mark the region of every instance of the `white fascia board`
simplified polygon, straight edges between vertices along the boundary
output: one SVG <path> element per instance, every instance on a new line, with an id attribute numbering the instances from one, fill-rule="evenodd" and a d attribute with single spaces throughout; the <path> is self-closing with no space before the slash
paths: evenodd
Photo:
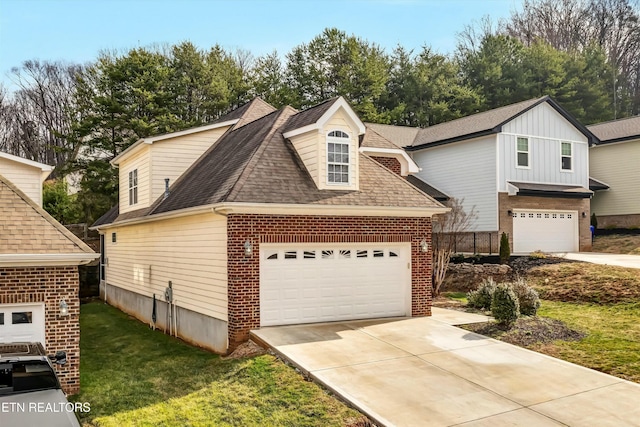
<path id="1" fill-rule="evenodd" d="M 70 254 L 60 253 L 58 254 L 0 254 L 0 266 L 4 267 L 41 266 L 55 266 L 82 265 L 87 264 L 98 258 L 101 255 L 97 253 L 72 253 Z"/>
<path id="2" fill-rule="evenodd" d="M 396 158 L 401 163 L 401 175 L 404 176 L 411 174 L 420 172 L 421 170 L 409 155 L 404 150 L 400 149 L 379 148 L 369 147 L 362 147 L 358 150 L 364 154 L 371 156 L 386 157 Z"/>
<path id="3" fill-rule="evenodd" d="M 228 127 L 237 123 L 240 119 L 236 119 L 227 121 L 193 128 L 191 128 L 176 132 L 150 137 L 141 139 L 137 141 L 109 162 L 116 167 L 124 157 L 128 157 L 136 148 L 142 144 L 152 144 L 155 142 L 163 140 L 206 131 L 224 127 Z"/>
<path id="4" fill-rule="evenodd" d="M 363 135 L 366 130 L 364 123 L 359 118 L 343 97 L 339 97 L 327 111 L 314 123 L 283 133 L 283 137 L 287 139 L 302 134 L 315 130 L 319 130 L 323 128 L 326 122 L 341 108 L 343 108 L 349 117 L 357 127 L 358 135 Z"/>
<path id="5" fill-rule="evenodd" d="M 364 124 L 342 96 L 340 96 L 326 112 L 317 120 L 318 128 L 322 128 L 327 121 L 341 108 L 343 108 L 347 114 L 357 127 L 358 129 L 358 135 L 362 135 L 365 133 L 366 129 Z"/>
<path id="6" fill-rule="evenodd" d="M 53 171 L 54 167 L 49 165 L 26 159 L 0 151 L 0 158 L 2 158 L 13 161 L 36 168 L 40 169 L 43 173 L 48 172 L 47 176 Z"/>

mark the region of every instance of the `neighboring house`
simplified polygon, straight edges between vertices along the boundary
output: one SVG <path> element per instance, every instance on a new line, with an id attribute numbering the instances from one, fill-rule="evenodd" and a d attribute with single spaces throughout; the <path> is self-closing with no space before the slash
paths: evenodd
<path id="1" fill-rule="evenodd" d="M 250 330 L 264 326 L 397 316 L 431 315 L 431 216 L 446 211 L 445 207 L 373 159 L 383 162 L 402 175 L 418 169 L 403 150 L 374 134 L 365 134 L 365 127 L 343 98 L 335 98 L 301 112 L 287 106 L 278 111 L 257 99 L 208 126 L 141 140 L 112 161 L 120 170 L 120 205 L 93 224 L 103 237 L 103 262 L 101 292 L 106 301 L 149 323 L 153 323 L 154 297 L 156 325 L 176 332 L 183 339 L 224 354 L 247 339 Z M 176 306 L 171 320 L 165 291 Z"/>
<path id="2" fill-rule="evenodd" d="M 596 214 L 599 228 L 614 227 L 628 228 L 633 227 L 640 227 L 640 152 L 640 116 L 622 119 L 589 126 L 589 130 L 598 137 L 599 142 L 590 149 L 590 164 L 591 176 L 599 181 L 601 191 L 595 193 L 591 203 L 591 211 Z"/>
<path id="3" fill-rule="evenodd" d="M 52 167 L 0 152 L 0 342 L 41 342 L 48 352 L 67 351 L 67 365 L 56 367 L 64 391 L 69 394 L 78 393 L 80 384 L 79 373 L 80 360 L 79 339 L 79 298 L 78 265 L 89 263 L 99 256 L 42 209 L 42 183 L 51 171 Z"/>
<path id="4" fill-rule="evenodd" d="M 503 107 L 422 129 L 372 124 L 366 125 L 391 141 L 402 145 L 421 169 L 411 180 L 420 179 L 434 188 L 433 192 L 423 185 L 422 190 L 435 196 L 452 197 L 464 201 L 463 206 L 468 213 L 473 207 L 478 215 L 470 231 L 491 233 L 495 242 L 502 231 L 508 233 L 513 253 L 527 253 L 537 250 L 555 252 L 591 250 L 589 198 L 594 194 L 589 189 L 589 147 L 597 138 L 551 98 L 543 97 Z"/>

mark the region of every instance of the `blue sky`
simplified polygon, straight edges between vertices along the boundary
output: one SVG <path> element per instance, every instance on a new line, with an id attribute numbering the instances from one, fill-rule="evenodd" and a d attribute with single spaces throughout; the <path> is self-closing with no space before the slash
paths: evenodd
<path id="1" fill-rule="evenodd" d="M 442 53 L 454 52 L 457 34 L 468 24 L 488 14 L 494 19 L 507 17 L 512 9 L 521 5 L 519 0 L 333 0 L 318 1 L 292 0 L 271 1 L 239 0 L 235 1 L 191 0 L 0 0 L 0 80 L 6 84 L 9 70 L 28 59 L 59 60 L 82 63 L 94 60 L 101 50 L 125 51 L 134 47 L 165 43 L 174 44 L 188 39 L 203 49 L 218 44 L 229 50 L 240 48 L 250 51 L 256 56 L 276 50 L 283 55 L 296 45 L 309 41 L 327 27 L 335 27 L 380 45 L 390 52 L 397 43 L 411 50 L 427 45 Z"/>

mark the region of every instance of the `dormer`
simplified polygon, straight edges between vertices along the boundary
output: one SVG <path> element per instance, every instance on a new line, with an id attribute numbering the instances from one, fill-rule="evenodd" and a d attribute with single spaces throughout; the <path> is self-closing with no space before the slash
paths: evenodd
<path id="1" fill-rule="evenodd" d="M 359 139 L 365 132 L 365 127 L 353 110 L 341 96 L 324 102 L 301 112 L 291 117 L 285 127 L 283 134 L 292 144 L 318 188 L 324 190 L 332 190 L 351 191 L 359 189 Z"/>
<path id="2" fill-rule="evenodd" d="M 39 206 L 42 207 L 42 189 L 43 183 L 53 170 L 53 166 L 51 166 L 2 152 L 0 152 L 0 174 L 7 179 Z"/>

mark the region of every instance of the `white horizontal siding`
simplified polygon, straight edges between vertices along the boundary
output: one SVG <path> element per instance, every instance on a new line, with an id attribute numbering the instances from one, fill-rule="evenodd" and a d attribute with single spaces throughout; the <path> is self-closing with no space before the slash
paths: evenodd
<path id="1" fill-rule="evenodd" d="M 165 178 L 169 178 L 172 185 L 204 152 L 213 145 L 228 128 L 226 127 L 186 135 L 179 137 L 155 142 L 151 147 L 152 159 L 151 188 L 151 201 L 153 202 L 163 194 L 165 190 Z"/>
<path id="2" fill-rule="evenodd" d="M 640 140 L 614 144 L 597 146 L 590 149 L 590 173 L 592 177 L 602 181 L 610 186 L 609 190 L 595 192 L 591 204 L 591 211 L 599 215 L 615 215 L 640 214 Z"/>
<path id="3" fill-rule="evenodd" d="M 0 157 L 0 174 L 7 179 L 38 205 L 42 207 L 42 170 L 38 168 L 6 159 Z"/>
<path id="4" fill-rule="evenodd" d="M 120 213 L 124 213 L 150 206 L 150 182 L 149 178 L 150 174 L 150 155 L 149 146 L 145 144 L 139 152 L 123 161 L 119 165 L 119 197 Z M 137 169 L 138 187 L 138 194 L 137 203 L 133 205 L 129 205 L 129 172 Z"/>
<path id="5" fill-rule="evenodd" d="M 110 229 L 105 239 L 107 264 L 106 277 L 109 284 L 116 286 L 150 297 L 155 293 L 157 298 L 163 298 L 168 281 L 172 281 L 174 297 L 178 306 L 226 321 L 227 317 L 227 240 L 226 217 L 210 214 L 203 214 L 186 217 Z M 112 243 L 110 232 L 116 232 L 117 243 Z"/>
<path id="6" fill-rule="evenodd" d="M 459 200 L 464 199 L 463 206 L 467 214 L 473 207 L 477 213 L 477 218 L 471 231 L 494 231 L 498 229 L 497 218 L 496 169 L 496 136 L 492 136 L 456 143 L 444 145 L 415 152 L 413 158 L 422 170 L 417 174 L 423 180 L 454 198 Z"/>

